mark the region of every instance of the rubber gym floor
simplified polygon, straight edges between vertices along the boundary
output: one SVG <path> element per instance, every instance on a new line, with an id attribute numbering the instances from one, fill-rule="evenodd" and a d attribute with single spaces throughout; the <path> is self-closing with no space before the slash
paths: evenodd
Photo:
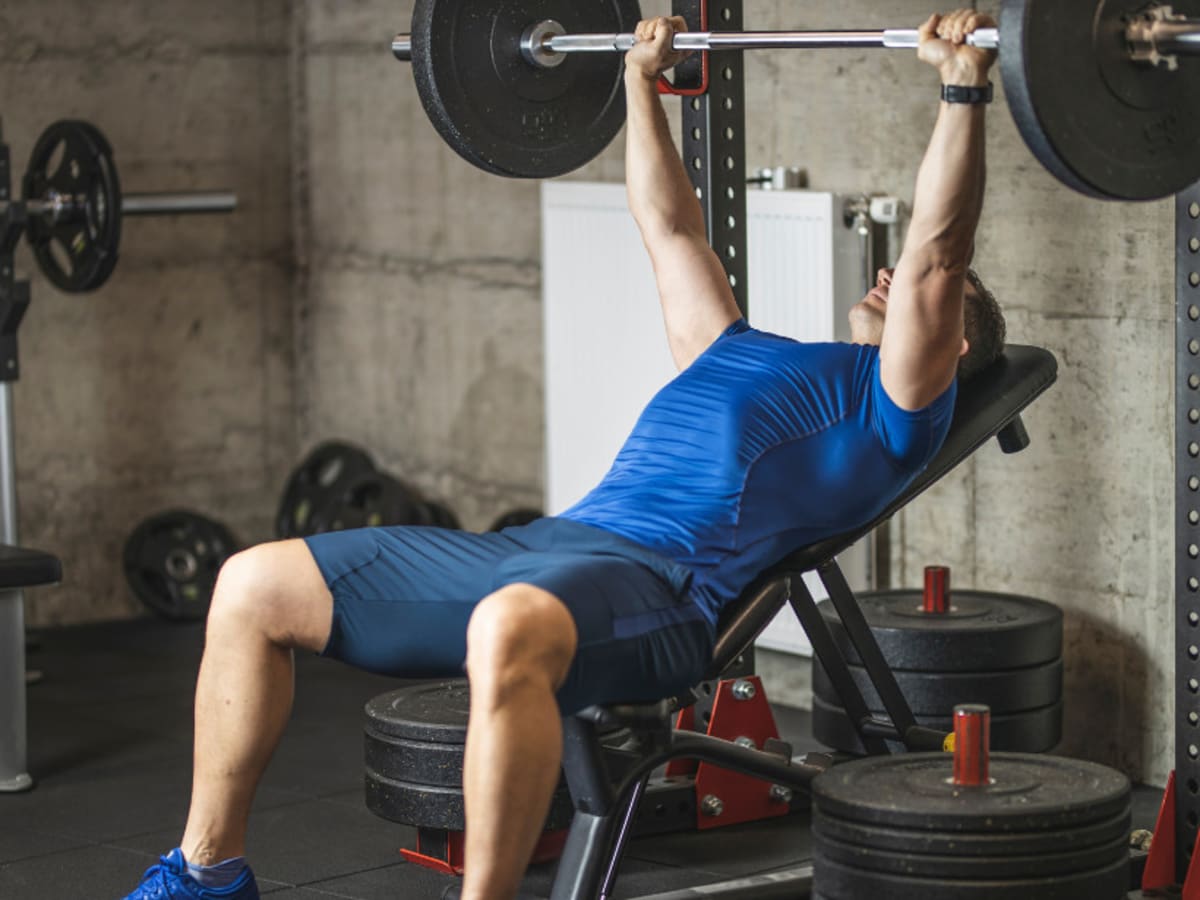
<path id="1" fill-rule="evenodd" d="M 203 643 L 202 627 L 144 620 L 49 630 L 33 636 L 28 665 L 45 676 L 28 691 L 30 768 L 38 783 L 33 792 L 0 796 L 0 898 L 7 900 L 113 900 L 132 890 L 142 871 L 178 842 L 185 818 L 190 782 L 193 687 Z M 439 897 L 450 878 L 402 861 L 397 848 L 414 846 L 415 830 L 377 818 L 365 808 L 362 784 L 362 706 L 368 698 L 400 685 L 398 681 L 355 671 L 341 664 L 305 655 L 297 657 L 296 698 L 292 721 L 258 791 L 248 837 L 248 854 L 262 891 L 276 898 L 358 898 L 362 900 Z M 807 815 L 798 813 L 784 819 L 699 833 L 682 833 L 635 840 L 626 853 L 615 898 L 633 898 L 787 867 L 808 859 Z M 799 752 L 818 747 L 809 734 L 807 713 L 776 706 L 778 727 Z M 1143 787 L 1135 793 L 1134 826 L 1152 828 L 1160 791 Z M 532 867 L 522 889 L 532 896 L 548 897 L 554 864 Z"/>

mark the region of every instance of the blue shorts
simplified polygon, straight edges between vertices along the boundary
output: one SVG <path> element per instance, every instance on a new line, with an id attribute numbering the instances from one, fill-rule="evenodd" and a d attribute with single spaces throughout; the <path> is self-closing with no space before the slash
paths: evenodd
<path id="1" fill-rule="evenodd" d="M 482 534 L 425 527 L 371 528 L 317 535 L 305 539 L 332 594 L 334 606 L 331 635 L 323 654 L 366 670 L 406 678 L 462 677 L 465 660 L 467 624 L 475 607 L 485 596 L 512 583 L 530 583 L 555 595 L 571 611 L 578 634 L 577 654 L 557 697 L 564 716 L 594 703 L 647 702 L 682 693 L 702 680 L 712 658 L 714 629 L 689 594 L 692 571 L 615 534 L 565 519 L 545 518 L 530 524 Z"/>

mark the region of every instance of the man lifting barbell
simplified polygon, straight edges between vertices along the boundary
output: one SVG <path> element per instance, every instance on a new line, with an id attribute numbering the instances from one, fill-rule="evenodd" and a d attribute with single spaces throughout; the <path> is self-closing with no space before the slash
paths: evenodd
<path id="1" fill-rule="evenodd" d="M 467 823 L 463 899 L 513 897 L 545 819 L 561 761 L 561 716 L 596 703 L 648 701 L 684 692 L 700 680 L 710 659 L 717 615 L 759 572 L 797 547 L 849 530 L 878 514 L 928 463 L 946 437 L 959 375 L 990 363 L 1003 346 L 1003 320 L 991 297 L 968 275 L 984 184 L 984 112 L 994 52 L 968 46 L 965 37 L 991 20 L 969 10 L 929 19 L 921 29 L 920 57 L 940 70 L 944 101 L 917 181 L 912 222 L 902 259 L 851 312 L 853 344 L 804 344 L 753 330 L 742 320 L 720 262 L 708 245 L 701 212 L 669 132 L 655 83 L 682 56 L 670 48 L 681 21 L 661 18 L 639 24 L 639 41 L 627 55 L 627 180 L 630 205 L 653 263 L 671 351 L 681 373 L 650 402 L 602 484 L 563 515 L 485 535 L 412 527 L 362 529 L 264 545 L 237 555 L 224 566 L 213 598 L 196 695 L 193 793 L 182 844 L 149 870 L 128 898 L 257 898 L 254 878 L 242 857 L 251 799 L 288 719 L 293 695 L 293 649 L 308 649 L 370 670 L 412 678 L 469 674 L 471 707 L 463 777 Z"/>

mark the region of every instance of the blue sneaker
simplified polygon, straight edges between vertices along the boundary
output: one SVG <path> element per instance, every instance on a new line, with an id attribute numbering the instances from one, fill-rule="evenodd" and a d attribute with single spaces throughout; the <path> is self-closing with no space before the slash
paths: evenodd
<path id="1" fill-rule="evenodd" d="M 226 887 L 218 889 L 204 887 L 188 874 L 186 862 L 180 849 L 176 848 L 165 856 L 160 857 L 160 862 L 146 870 L 139 886 L 122 900 L 259 900 L 259 893 L 253 873 L 248 866 L 233 883 Z"/>

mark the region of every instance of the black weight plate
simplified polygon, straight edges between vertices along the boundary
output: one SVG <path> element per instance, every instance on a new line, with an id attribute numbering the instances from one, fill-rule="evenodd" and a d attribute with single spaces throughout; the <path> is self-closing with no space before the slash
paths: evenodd
<path id="1" fill-rule="evenodd" d="M 1170 196 L 1195 182 L 1200 176 L 1200 61 L 1181 56 L 1178 71 L 1172 72 L 1129 60 L 1125 37 L 1126 18 L 1148 6 L 1141 0 L 1003 0 L 1000 15 L 1000 63 L 1007 100 L 1022 136 L 1039 161 L 1064 184 L 1089 196 L 1111 199 L 1146 200 Z M 1193 17 L 1200 15 L 1200 0 L 1180 0 L 1171 4 L 1175 13 Z"/>
<path id="2" fill-rule="evenodd" d="M 53 192 L 74 203 L 76 207 L 53 223 L 38 214 L 30 217 L 27 236 L 41 270 L 51 282 L 64 291 L 83 292 L 98 289 L 110 276 L 117 262 L 121 230 L 121 189 L 110 145 L 97 128 L 86 121 L 63 120 L 50 125 L 35 143 L 23 181 L 24 200 L 48 199 Z"/>
<path id="3" fill-rule="evenodd" d="M 995 716 L 1048 706 L 1062 699 L 1062 659 L 1039 666 L 990 672 L 942 672 L 893 670 L 902 693 L 914 713 L 919 715 L 950 716 L 955 705 L 962 703 L 975 703 L 987 705 Z M 833 705 L 842 705 L 825 669 L 814 656 L 813 667 L 813 689 L 815 695 Z M 851 665 L 850 672 L 871 710 L 883 710 L 883 705 L 864 667 Z"/>
<path id="4" fill-rule="evenodd" d="M 465 3 L 460 0 L 416 0 L 412 20 L 412 67 L 417 89 L 430 120 L 448 144 L 468 162 L 494 174 L 516 177 L 545 178 L 564 174 L 588 163 L 608 146 L 625 121 L 622 53 L 575 53 L 554 68 L 540 68 L 524 61 L 519 42 L 528 27 L 546 20 L 557 20 L 569 33 L 632 32 L 641 16 L 636 0 L 589 0 L 585 3 L 564 3 L 559 0 L 499 0 L 490 4 Z"/>
<path id="5" fill-rule="evenodd" d="M 151 516 L 138 525 L 126 540 L 123 553 L 123 567 L 130 587 L 141 602 L 160 615 L 173 620 L 193 620 L 205 618 L 220 568 L 239 547 L 229 529 L 217 521 L 187 510 L 173 510 Z"/>
<path id="6" fill-rule="evenodd" d="M 861 593 L 856 599 L 891 668 L 918 671 L 990 671 L 1028 667 L 1048 663 L 1062 656 L 1062 611 L 1046 601 L 1023 596 L 959 589 L 951 594 L 951 611 L 939 615 L 922 612 L 922 592 L 916 589 Z M 861 663 L 830 601 L 818 605 L 848 663 Z"/>
<path id="7" fill-rule="evenodd" d="M 427 501 L 427 513 L 431 519 L 431 524 L 437 527 L 456 530 L 461 527 L 458 519 L 454 512 L 446 505 L 436 501 Z"/>
<path id="8" fill-rule="evenodd" d="M 414 524 L 418 516 L 414 506 L 420 502 L 398 479 L 381 472 L 366 472 L 353 479 L 335 496 L 314 510 L 311 521 L 311 528 L 314 533 L 360 528 Z"/>
<path id="9" fill-rule="evenodd" d="M 544 517 L 544 512 L 538 509 L 530 508 L 517 508 L 501 514 L 487 529 L 492 532 L 497 532 L 509 527 L 517 527 L 525 525 Z"/>
<path id="10" fill-rule="evenodd" d="M 316 446 L 291 474 L 284 490 L 276 520 L 276 533 L 279 538 L 294 538 L 315 534 L 314 525 L 327 506 L 338 501 L 346 487 L 359 477 L 375 470 L 374 462 L 366 451 L 354 445 L 338 441 L 329 441 Z"/>
<path id="11" fill-rule="evenodd" d="M 1112 864 L 1129 860 L 1129 831 L 1105 844 L 1087 848 L 1043 852 L 1028 855 L 974 856 L 917 854 L 906 851 L 887 851 L 877 848 L 845 843 L 820 833 L 814 823 L 813 836 L 813 852 L 823 860 L 871 871 L 937 879 L 1004 880 L 1019 872 L 1021 878 L 1053 879 L 1107 868 Z"/>
<path id="12" fill-rule="evenodd" d="M 469 714 L 469 686 L 465 678 L 445 681 L 435 681 L 407 686 L 372 698 L 365 707 L 367 729 L 389 737 L 443 744 L 464 744 Z"/>
<path id="13" fill-rule="evenodd" d="M 1128 839 L 1130 832 L 1130 811 L 1126 809 L 1109 819 L 1091 824 L 1033 832 L 1011 833 L 917 831 L 878 824 L 846 821 L 823 812 L 813 820 L 814 833 L 819 830 L 823 836 L 849 844 L 881 850 L 915 854 L 991 857 L 1030 855 L 1086 849 Z"/>
<path id="14" fill-rule="evenodd" d="M 1062 702 L 1041 708 L 991 717 L 991 747 L 996 750 L 1035 753 L 1049 751 L 1061 741 L 1062 724 Z M 865 754 L 865 748 L 845 711 L 841 706 L 828 703 L 819 697 L 814 696 L 813 703 L 812 731 L 815 738 L 827 746 L 850 753 Z M 916 715 L 916 720 L 919 725 L 947 732 L 953 729 L 951 717 Z M 871 714 L 882 719 L 887 719 L 883 710 L 874 710 Z"/>
<path id="15" fill-rule="evenodd" d="M 454 831 L 465 831 L 464 799 L 461 787 L 449 787 L 418 784 L 402 780 L 387 778 L 367 768 L 365 779 L 365 795 L 367 808 L 384 819 L 416 827 L 439 828 Z M 563 784 L 553 794 L 551 805 L 545 825 L 545 830 L 558 830 L 569 827 L 574 811 L 569 792 Z"/>
<path id="16" fill-rule="evenodd" d="M 1128 809 L 1131 795 L 1130 780 L 1116 770 L 1088 761 L 1032 754 L 992 753 L 989 766 L 990 785 L 966 790 L 951 783 L 953 756 L 947 753 L 917 753 L 892 756 L 867 757 L 831 767 L 812 781 L 813 814 L 826 814 L 846 820 L 914 830 L 1008 833 L 1054 830 L 1106 821 Z"/>
<path id="17" fill-rule="evenodd" d="M 1043 900 L 1126 900 L 1129 884 L 1129 859 L 1113 863 L 1106 868 L 1054 878 L 1025 878 L 1015 871 L 1009 879 L 982 880 L 919 878 L 856 869 L 817 856 L 814 860 L 813 900 L 862 900 L 867 897 L 894 900 Z"/>

